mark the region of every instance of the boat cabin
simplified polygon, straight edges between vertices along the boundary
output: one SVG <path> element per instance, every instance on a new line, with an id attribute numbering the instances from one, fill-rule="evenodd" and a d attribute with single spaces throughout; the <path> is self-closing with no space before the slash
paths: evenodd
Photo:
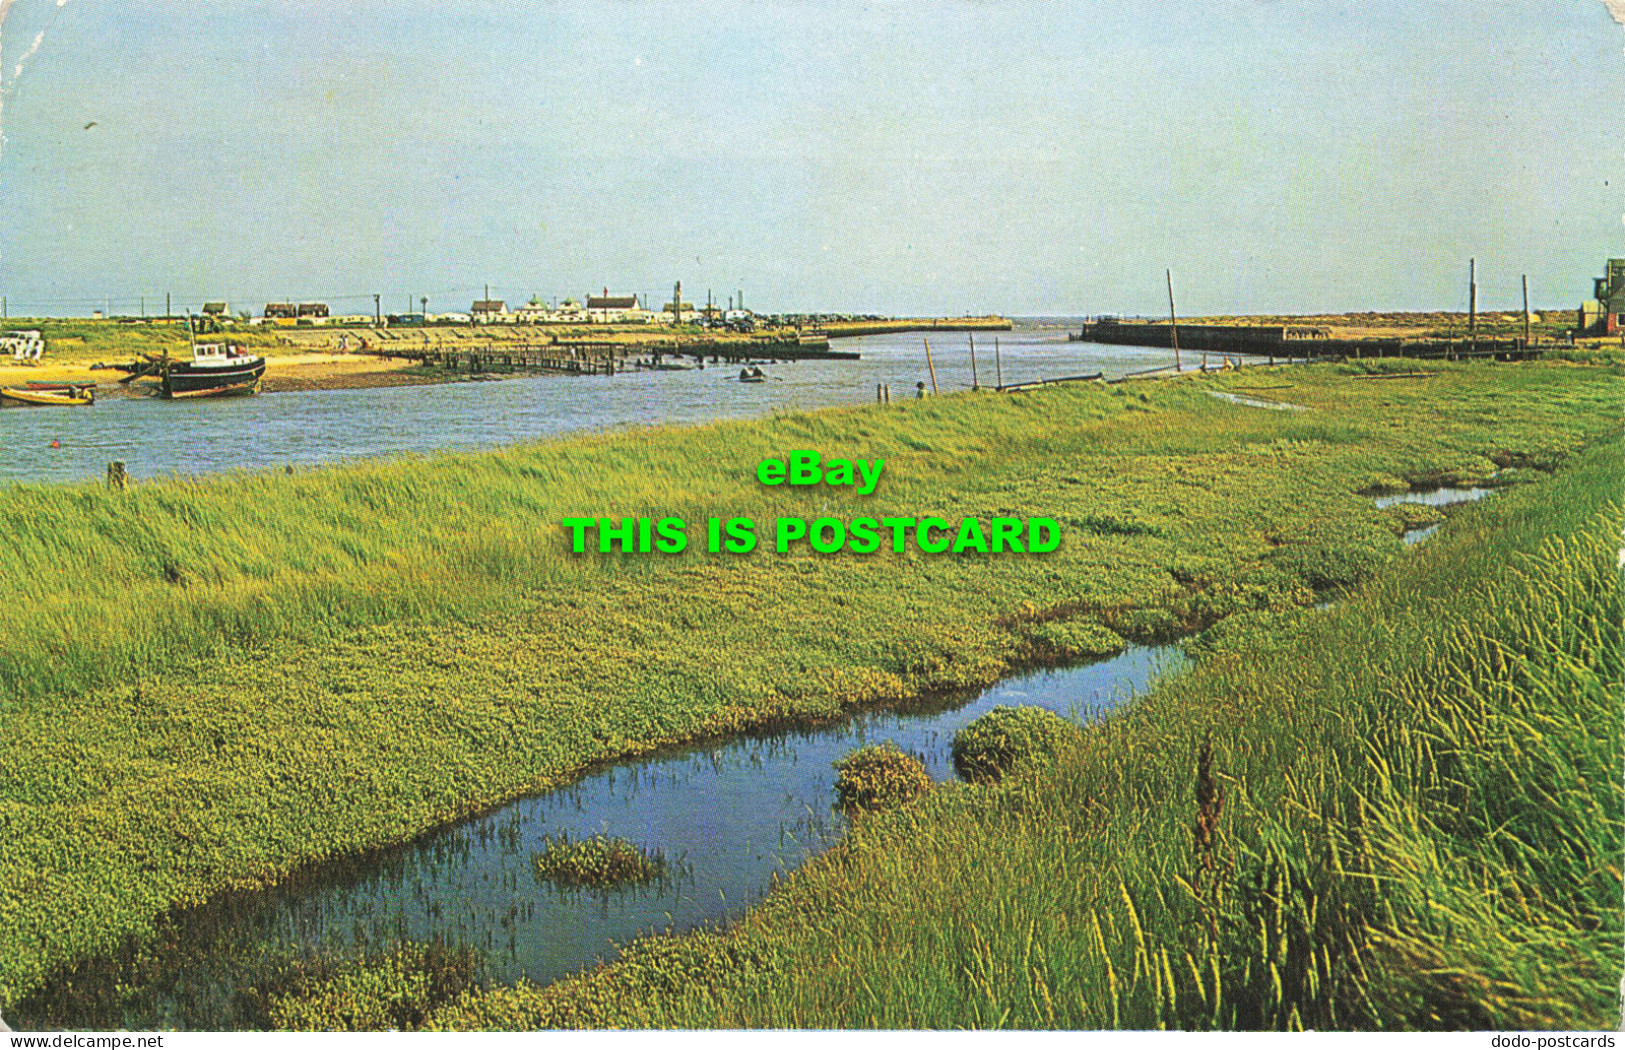
<path id="1" fill-rule="evenodd" d="M 256 355 L 245 354 L 240 347 L 226 344 L 196 344 L 193 348 L 193 365 L 204 367 L 223 367 L 229 365 L 236 365 Z"/>

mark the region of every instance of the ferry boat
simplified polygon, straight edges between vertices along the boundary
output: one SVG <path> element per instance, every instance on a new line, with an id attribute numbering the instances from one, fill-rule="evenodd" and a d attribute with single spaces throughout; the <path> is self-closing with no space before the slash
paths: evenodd
<path id="1" fill-rule="evenodd" d="M 193 344 L 191 361 L 166 360 L 162 363 L 160 373 L 160 393 L 170 399 L 197 398 L 257 393 L 266 368 L 265 357 L 243 352 L 240 347 L 226 344 Z"/>

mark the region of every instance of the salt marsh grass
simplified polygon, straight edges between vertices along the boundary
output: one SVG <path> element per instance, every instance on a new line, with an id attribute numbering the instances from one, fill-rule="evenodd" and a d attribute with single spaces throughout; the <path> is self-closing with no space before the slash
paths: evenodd
<path id="1" fill-rule="evenodd" d="M 1230 1029 L 1603 1029 L 1617 1024 L 1625 743 L 1619 699 L 1625 686 L 1625 604 L 1619 575 L 1621 443 L 1610 441 L 1552 479 L 1471 507 L 1424 548 L 1355 585 L 1336 608 L 1238 627 L 1191 672 L 1094 723 L 1058 758 L 988 787 L 944 786 L 915 806 L 855 826 L 843 846 L 800 871 L 735 928 L 637 944 L 619 963 L 544 990 L 523 986 L 470 994 L 433 1016 L 438 1027 L 619 1026 Z"/>

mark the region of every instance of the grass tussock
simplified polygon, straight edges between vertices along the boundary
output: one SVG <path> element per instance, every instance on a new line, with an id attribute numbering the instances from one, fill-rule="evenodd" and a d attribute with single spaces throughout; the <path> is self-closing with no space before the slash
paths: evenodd
<path id="1" fill-rule="evenodd" d="M 1049 625 L 1094 622 L 1132 641 L 1175 638 L 1228 617 L 1287 616 L 1328 588 L 1354 588 L 1405 555 L 1397 520 L 1360 494 L 1381 480 L 1486 474 L 1502 463 L 1546 473 L 1618 425 L 1619 378 L 1595 368 L 1440 364 L 1426 383 L 1358 382 L 1327 366 L 1267 374 L 1304 413 L 1262 413 L 1204 393 L 1258 381 L 1249 373 L 1136 385 L 1055 387 L 1016 399 L 974 395 L 681 429 L 584 436 L 487 453 L 145 483 L 118 494 L 96 485 L 13 485 L 0 492 L 0 570 L 10 589 L 0 628 L 0 1011 L 65 965 L 152 935 L 158 915 L 228 888 L 264 885 L 303 865 L 386 845 L 524 793 L 561 785 L 595 762 L 762 725 L 820 718 L 953 686 L 982 685 L 1088 638 Z M 1051 555 L 960 558 L 909 551 L 868 556 L 571 556 L 559 519 L 576 515 L 678 515 L 697 527 L 711 514 L 774 517 L 1056 516 L 1063 542 Z M 873 496 L 765 488 L 753 480 L 756 462 L 798 448 L 887 461 Z M 935 791 L 905 812 L 951 805 L 957 793 Z M 1224 736 L 1215 735 L 1216 769 L 1234 769 Z"/>
<path id="2" fill-rule="evenodd" d="M 735 928 L 634 945 L 621 962 L 546 989 L 523 986 L 472 994 L 433 1017 L 435 1027 L 622 1026 L 1229 1029 L 1604 1029 L 1617 1023 L 1625 742 L 1619 698 L 1625 688 L 1625 603 L 1619 570 L 1621 443 L 1600 446 L 1554 478 L 1473 506 L 1426 546 L 1357 586 L 1338 607 L 1238 629 L 1192 671 L 1103 719 L 1056 759 L 1007 778 L 997 789 L 945 786 L 918 805 L 855 827 L 842 847 L 795 874 Z"/>
<path id="3" fill-rule="evenodd" d="M 627 840 L 598 833 L 576 841 L 562 834 L 550 840 L 533 858 L 533 870 L 539 879 L 561 887 L 606 889 L 648 883 L 664 877 L 668 867 L 666 859 L 658 850 L 649 851 Z"/>
<path id="4" fill-rule="evenodd" d="M 1030 633 L 1035 642 L 1050 649 L 1058 659 L 1072 661 L 1104 658 L 1120 652 L 1127 646 L 1122 636 L 1098 621 L 1084 619 L 1079 620 L 1055 621 L 1036 625 Z"/>
<path id="5" fill-rule="evenodd" d="M 904 752 L 892 742 L 859 747 L 833 764 L 838 776 L 834 786 L 837 807 L 848 816 L 894 809 L 912 802 L 930 790 L 934 783 L 923 763 L 917 758 Z"/>
<path id="6" fill-rule="evenodd" d="M 1046 709 L 1031 706 L 1013 707 L 999 705 L 961 729 L 954 737 L 951 751 L 955 772 L 968 783 L 995 783 L 1022 765 L 1052 760 L 1057 753 L 1076 743 L 1082 733 L 1077 725 Z"/>

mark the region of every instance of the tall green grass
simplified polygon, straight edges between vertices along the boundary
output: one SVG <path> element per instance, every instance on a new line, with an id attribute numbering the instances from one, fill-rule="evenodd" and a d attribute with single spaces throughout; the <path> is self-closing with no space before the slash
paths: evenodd
<path id="1" fill-rule="evenodd" d="M 1618 424 L 1618 377 L 1577 367 L 1457 366 L 1421 383 L 1361 382 L 1332 367 L 1266 374 L 1303 413 L 1259 412 L 1205 396 L 1206 385 L 1248 386 L 1252 374 L 1134 387 L 1051 389 L 1014 399 L 975 395 L 686 429 L 652 428 L 459 456 L 140 484 L 121 494 L 93 486 L 12 486 L 0 492 L 0 571 L 11 596 L 0 612 L 0 1009 L 65 963 L 150 935 L 156 916 L 224 888 L 276 880 L 298 864 L 386 844 L 525 792 L 562 784 L 591 762 L 776 721 L 817 718 L 946 686 L 985 683 L 1107 629 L 1135 641 L 1170 636 L 1235 613 L 1291 609 L 1325 588 L 1354 584 L 1400 554 L 1405 512 L 1379 511 L 1358 492 L 1436 478 L 1483 479 L 1501 462 L 1552 466 Z M 569 515 L 808 516 L 1055 515 L 1064 525 L 1062 548 L 1045 557 L 809 556 L 574 557 L 557 522 Z M 757 461 L 798 448 L 888 461 L 876 495 L 763 489 L 752 480 Z"/>
<path id="2" fill-rule="evenodd" d="M 590 1026 L 1421 1029 L 1611 1028 L 1618 1023 L 1625 774 L 1625 597 L 1621 590 L 1621 442 L 1598 447 L 1556 478 L 1466 509 L 1424 547 L 1358 586 L 1335 609 L 1237 622 L 1196 669 L 1097 723 L 1050 767 L 988 787 L 945 786 L 909 808 L 856 826 L 843 846 L 794 875 L 734 928 L 640 942 L 616 964 L 554 986 L 473 991 L 430 1017 L 436 1027 Z"/>

